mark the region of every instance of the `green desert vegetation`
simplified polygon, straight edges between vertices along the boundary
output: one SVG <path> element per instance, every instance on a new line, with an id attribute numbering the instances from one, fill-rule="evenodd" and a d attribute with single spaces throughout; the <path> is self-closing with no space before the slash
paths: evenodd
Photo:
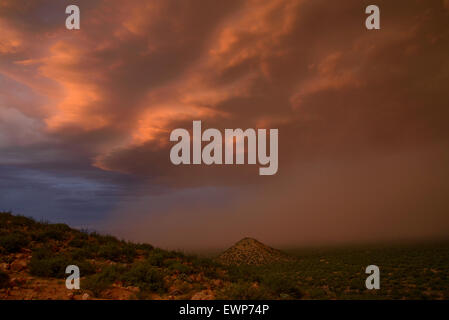
<path id="1" fill-rule="evenodd" d="M 127 298 L 142 299 L 187 299 L 194 298 L 239 299 L 449 299 L 449 242 L 414 245 L 376 246 L 302 249 L 280 252 L 252 239 L 244 239 L 226 252 L 225 258 L 214 259 L 155 248 L 151 245 L 123 241 L 111 236 L 73 229 L 63 224 L 51 224 L 12 214 L 8 212 L 0 212 L 0 291 L 11 287 L 10 280 L 18 277 L 17 272 L 25 273 L 34 279 L 56 279 L 64 289 L 65 268 L 72 264 L 79 266 L 81 273 L 81 291 L 95 298 L 109 298 L 112 290 L 127 290 L 134 293 Z M 380 267 L 381 289 L 368 291 L 365 286 L 365 267 L 373 264 Z M 25 268 L 13 270 L 19 259 L 26 261 Z M 233 263 L 245 260 L 251 263 Z"/>

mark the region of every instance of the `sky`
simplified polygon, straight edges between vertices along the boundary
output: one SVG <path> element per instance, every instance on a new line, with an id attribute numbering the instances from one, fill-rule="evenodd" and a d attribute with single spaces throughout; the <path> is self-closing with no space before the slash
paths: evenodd
<path id="1" fill-rule="evenodd" d="M 258 1 L 144 0 L 115 0 L 49 1 L 1 0 L 0 5 L 0 208 L 44 220 L 108 233 L 130 240 L 148 242 L 164 248 L 188 250 L 223 248 L 248 235 L 273 246 L 332 245 L 380 241 L 386 242 L 440 238 L 449 236 L 449 0 L 375 1 L 380 8 L 381 30 L 367 30 L 365 9 L 372 1 L 276 0 Z M 212 166 L 201 165 L 175 166 L 170 162 L 170 132 L 177 128 L 191 129 L 193 120 L 201 120 L 204 128 L 275 128 L 279 130 L 279 171 L 273 176 L 259 176 L 258 165 Z M 65 29 L 65 6 L 77 4 L 81 12 L 81 30 Z"/>

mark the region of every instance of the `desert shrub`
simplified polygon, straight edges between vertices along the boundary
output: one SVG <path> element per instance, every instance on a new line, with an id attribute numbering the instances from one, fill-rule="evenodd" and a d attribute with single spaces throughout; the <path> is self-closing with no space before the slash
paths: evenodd
<path id="1" fill-rule="evenodd" d="M 90 257 L 88 258 L 96 257 L 100 248 L 100 247 L 97 243 L 93 242 L 89 242 L 82 248 L 85 252 L 86 256 L 86 258 Z"/>
<path id="2" fill-rule="evenodd" d="M 147 262 L 139 263 L 132 266 L 130 270 L 125 273 L 123 277 L 123 281 L 128 285 L 136 286 L 143 290 L 157 292 L 162 293 L 166 290 L 163 278 L 163 273 L 160 269 L 156 268 Z"/>
<path id="3" fill-rule="evenodd" d="M 95 274 L 85 279 L 82 286 L 84 290 L 85 289 L 90 290 L 93 294 L 94 296 L 98 297 L 100 296 L 102 291 L 106 290 L 113 282 L 113 281 L 103 277 L 101 273 L 99 274 Z"/>
<path id="4" fill-rule="evenodd" d="M 96 272 L 96 269 L 94 265 L 89 262 L 85 260 L 72 260 L 72 263 L 70 264 L 76 265 L 79 267 L 81 276 L 85 276 L 93 274 Z"/>
<path id="5" fill-rule="evenodd" d="M 164 251 L 167 258 L 185 258 L 185 254 L 183 252 L 179 251 Z M 163 251 L 162 249 L 161 251 Z"/>
<path id="6" fill-rule="evenodd" d="M 58 223 L 54 224 L 50 224 L 49 226 L 50 226 L 52 230 L 64 232 L 71 232 L 72 229 L 66 224 L 62 223 Z"/>
<path id="7" fill-rule="evenodd" d="M 136 256 L 137 254 L 136 249 L 134 245 L 130 243 L 124 243 L 123 246 L 122 251 L 122 255 L 125 262 L 132 262 Z"/>
<path id="8" fill-rule="evenodd" d="M 76 232 L 74 235 L 73 239 L 67 244 L 71 247 L 73 247 L 80 248 L 84 246 L 88 243 L 88 235 L 84 233 L 80 232 Z"/>
<path id="9" fill-rule="evenodd" d="M 30 270 L 30 274 L 37 276 L 44 277 L 66 278 L 65 270 L 68 265 L 77 265 L 80 269 L 81 276 L 91 274 L 95 272 L 95 267 L 87 261 L 83 260 L 77 260 L 73 259 L 70 255 L 64 254 L 59 253 L 59 254 L 53 252 L 47 248 L 41 248 L 34 251 L 29 265 Z"/>
<path id="10" fill-rule="evenodd" d="M 42 225 L 40 230 L 39 230 L 33 234 L 33 240 L 39 241 L 41 242 L 50 240 L 61 241 L 67 239 L 70 234 L 71 230 L 69 226 L 65 224 L 48 224 L 46 223 Z"/>
<path id="11" fill-rule="evenodd" d="M 77 255 L 85 255 L 86 258 L 91 258 L 96 257 L 117 262 L 132 262 L 137 254 L 136 249 L 134 244 L 118 240 L 110 236 L 102 236 L 94 233 L 90 240 L 85 240 L 81 233 L 69 242 L 69 246 L 80 249 L 71 251 Z"/>
<path id="12" fill-rule="evenodd" d="M 157 248 L 154 248 L 149 254 L 147 258 L 148 263 L 152 264 L 152 265 L 160 267 L 169 265 L 172 262 L 166 262 L 164 261 L 170 259 L 183 258 L 184 254 L 180 252 L 176 251 L 168 251 Z"/>
<path id="13" fill-rule="evenodd" d="M 122 251 L 119 245 L 115 243 L 107 243 L 99 247 L 98 251 L 97 256 L 108 260 L 119 262 L 122 255 Z"/>
<path id="14" fill-rule="evenodd" d="M 204 269 L 212 268 L 216 268 L 220 266 L 219 264 L 211 259 L 201 257 L 193 256 L 189 256 L 188 258 L 194 267 Z"/>
<path id="15" fill-rule="evenodd" d="M 226 275 L 227 280 L 231 281 L 232 282 L 238 282 L 243 280 L 253 282 L 260 282 L 262 279 L 262 272 L 258 269 L 252 266 L 242 265 L 240 266 L 228 266 L 227 269 L 227 277 Z"/>
<path id="16" fill-rule="evenodd" d="M 71 240 L 68 244 L 68 246 L 72 247 L 79 248 L 83 247 L 85 245 L 86 241 L 78 238 L 75 238 Z"/>
<path id="17" fill-rule="evenodd" d="M 214 268 L 207 268 L 206 270 L 205 268 L 203 272 L 206 277 L 211 278 L 223 278 L 223 275 L 218 272 L 218 269 Z"/>
<path id="18" fill-rule="evenodd" d="M 152 265 L 155 266 L 161 267 L 164 263 L 165 257 L 164 253 L 159 251 L 153 251 L 147 258 L 147 262 Z"/>
<path id="19" fill-rule="evenodd" d="M 121 280 L 122 276 L 125 271 L 125 268 L 119 265 L 115 265 L 106 267 L 100 272 L 91 276 L 87 277 L 83 282 L 83 288 L 91 291 L 96 296 L 100 296 L 102 291 L 103 291 L 109 287 L 115 282 Z"/>
<path id="20" fill-rule="evenodd" d="M 9 286 L 9 275 L 1 270 L 0 271 L 0 289 L 3 288 L 5 288 Z"/>
<path id="21" fill-rule="evenodd" d="M 20 249 L 26 247 L 29 243 L 29 239 L 24 235 L 20 233 L 16 232 L 0 236 L 0 246 L 3 247 L 6 252 L 11 253 L 20 251 Z"/>
<path id="22" fill-rule="evenodd" d="M 12 216 L 11 212 L 0 212 L 0 227 L 2 228 L 6 228 L 8 224 L 8 220 L 9 222 L 12 218 Z"/>
<path id="23" fill-rule="evenodd" d="M 67 252 L 69 253 L 73 260 L 82 260 L 89 259 L 94 257 L 94 254 L 87 248 L 74 248 Z"/>
<path id="24" fill-rule="evenodd" d="M 73 258 L 73 259 L 77 260 L 82 259 L 91 259 L 97 257 L 100 247 L 96 242 L 85 242 L 83 243 L 85 244 L 80 247 L 73 247 L 69 248 L 69 252 Z"/>
<path id="25" fill-rule="evenodd" d="M 145 252 L 149 252 L 153 250 L 155 248 L 152 245 L 144 243 L 139 243 L 134 245 L 137 250 L 141 250 Z"/>
<path id="26" fill-rule="evenodd" d="M 299 288 L 295 279 L 286 275 L 278 274 L 269 274 L 264 276 L 261 284 L 264 286 L 277 297 L 298 299 L 302 297 L 303 295 L 302 291 Z"/>
<path id="27" fill-rule="evenodd" d="M 18 215 L 14 216 L 15 215 L 10 214 L 10 219 L 9 217 L 10 225 L 13 227 L 31 227 L 35 225 L 36 223 L 37 222 L 33 219 L 22 215 Z"/>
<path id="28" fill-rule="evenodd" d="M 62 255 L 48 256 L 42 257 L 44 256 L 38 256 L 33 254 L 32 258 L 29 265 L 30 270 L 30 274 L 37 276 L 46 277 L 50 277 L 63 278 L 65 275 L 65 268 L 71 264 L 68 258 Z"/>
<path id="29" fill-rule="evenodd" d="M 32 235 L 33 240 L 41 242 L 44 242 L 50 240 L 55 240 L 60 241 L 64 240 L 65 236 L 63 232 L 58 231 L 54 230 L 40 230 Z"/>
<path id="30" fill-rule="evenodd" d="M 240 282 L 233 283 L 226 287 L 218 293 L 217 298 L 223 300 L 260 300 L 271 299 L 272 297 L 268 291 L 266 291 L 264 287 L 257 287 L 253 284 L 249 282 L 244 282 L 240 281 Z"/>
<path id="31" fill-rule="evenodd" d="M 188 259 L 192 264 L 192 267 L 204 273 L 204 275 L 210 278 L 217 278 L 221 277 L 219 273 L 216 271 L 220 268 L 220 264 L 216 262 L 211 259 L 194 256 L 189 256 Z"/>
<path id="32" fill-rule="evenodd" d="M 110 244 L 118 244 L 120 241 L 116 238 L 112 236 L 108 235 L 103 235 L 97 233 L 97 232 L 93 232 L 89 235 L 93 238 L 101 245 Z"/>
<path id="33" fill-rule="evenodd" d="M 178 261 L 174 260 L 169 266 L 169 270 L 179 273 L 189 274 L 193 272 L 194 271 L 192 267 L 189 266 Z"/>
<path id="34" fill-rule="evenodd" d="M 89 239 L 89 235 L 87 231 L 82 229 L 80 230 L 75 230 L 74 233 L 74 237 L 77 238 L 84 240 L 88 240 Z"/>

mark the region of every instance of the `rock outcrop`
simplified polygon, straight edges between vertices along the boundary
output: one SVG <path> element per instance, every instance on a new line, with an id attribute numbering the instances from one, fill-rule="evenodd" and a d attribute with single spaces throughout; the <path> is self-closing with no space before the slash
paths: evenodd
<path id="1" fill-rule="evenodd" d="M 244 238 L 222 253 L 217 259 L 217 261 L 225 265 L 241 265 L 245 264 L 250 265 L 259 265 L 280 262 L 289 260 L 289 256 L 281 251 L 270 247 L 252 238 Z"/>

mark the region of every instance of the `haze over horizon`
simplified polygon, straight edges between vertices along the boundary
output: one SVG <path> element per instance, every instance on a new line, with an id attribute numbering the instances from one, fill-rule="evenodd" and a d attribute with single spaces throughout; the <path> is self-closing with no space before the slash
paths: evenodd
<path id="1" fill-rule="evenodd" d="M 4 0 L 0 4 L 0 209 L 83 228 L 89 228 L 161 247 L 190 250 L 227 247 L 247 235 L 273 246 L 375 242 L 414 241 L 443 238 L 449 236 L 449 0 L 376 2 L 381 10 L 381 30 L 365 29 L 365 8 L 371 2 L 352 0 L 333 2 L 321 0 L 220 1 L 176 0 L 155 1 L 81 0 L 75 2 L 81 8 L 81 30 L 70 31 L 65 28 L 65 8 L 71 1 L 25 0 Z M 258 176 L 258 166 L 174 166 L 169 160 L 170 132 L 176 128 L 192 129 L 192 120 L 201 120 L 204 128 L 279 128 L 279 170 L 275 176 Z"/>

